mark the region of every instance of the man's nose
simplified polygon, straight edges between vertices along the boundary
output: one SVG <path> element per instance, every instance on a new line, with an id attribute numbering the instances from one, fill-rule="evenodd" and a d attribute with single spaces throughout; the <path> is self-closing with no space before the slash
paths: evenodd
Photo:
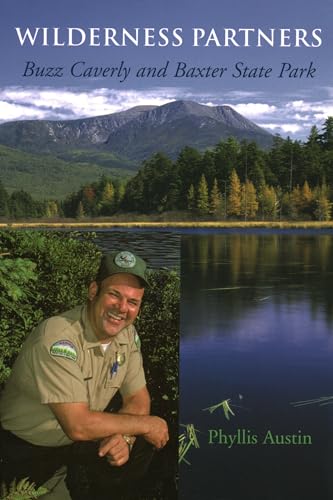
<path id="1" fill-rule="evenodd" d="M 128 304 L 126 298 L 122 297 L 119 297 L 118 308 L 119 306 L 119 312 L 124 313 L 126 313 L 128 310 Z"/>

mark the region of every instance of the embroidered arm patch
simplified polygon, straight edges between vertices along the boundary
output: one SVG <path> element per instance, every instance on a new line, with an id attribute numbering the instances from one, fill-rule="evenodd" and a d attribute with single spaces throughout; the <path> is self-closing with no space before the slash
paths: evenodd
<path id="1" fill-rule="evenodd" d="M 51 347 L 50 350 L 50 354 L 53 356 L 57 356 L 62 357 L 76 361 L 78 357 L 78 353 L 76 348 L 74 344 L 71 342 L 67 340 L 56 341 Z"/>

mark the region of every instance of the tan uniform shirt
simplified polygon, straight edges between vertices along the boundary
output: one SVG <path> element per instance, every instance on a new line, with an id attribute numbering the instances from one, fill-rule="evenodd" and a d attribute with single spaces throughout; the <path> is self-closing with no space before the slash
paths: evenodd
<path id="1" fill-rule="evenodd" d="M 47 403 L 86 402 L 91 410 L 103 411 L 118 389 L 123 396 L 130 395 L 146 385 L 137 333 L 133 326 L 127 327 L 116 336 L 105 352 L 88 323 L 86 306 L 81 306 L 44 321 L 27 338 L 15 363 L 10 377 L 5 388 L 0 407 L 0 416 L 3 428 L 9 430 L 19 437 L 34 444 L 48 446 L 59 446 L 73 442 L 65 434 Z"/>

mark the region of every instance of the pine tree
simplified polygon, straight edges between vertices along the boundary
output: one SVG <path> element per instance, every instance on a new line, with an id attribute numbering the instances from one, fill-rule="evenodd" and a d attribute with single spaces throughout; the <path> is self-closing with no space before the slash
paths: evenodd
<path id="1" fill-rule="evenodd" d="M 313 194 L 311 190 L 307 181 L 305 181 L 302 187 L 301 192 L 300 209 L 303 215 L 308 216 L 309 216 L 312 211 Z"/>
<path id="2" fill-rule="evenodd" d="M 99 214 L 102 215 L 111 215 L 114 210 L 115 200 L 115 190 L 112 182 L 108 180 L 105 183 L 101 196 L 101 199 L 98 205 Z"/>
<path id="3" fill-rule="evenodd" d="M 0 182 L 0 216 L 8 216 L 9 214 L 9 196 L 1 181 Z"/>
<path id="4" fill-rule="evenodd" d="M 84 217 L 85 215 L 84 209 L 82 201 L 79 201 L 76 213 L 76 217 L 79 219 Z"/>
<path id="5" fill-rule="evenodd" d="M 327 221 L 331 219 L 332 204 L 329 200 L 327 194 L 327 187 L 328 186 L 324 185 L 317 189 L 314 195 L 316 208 L 315 207 L 314 214 L 316 220 L 323 221 Z"/>
<path id="6" fill-rule="evenodd" d="M 55 217 L 59 216 L 59 210 L 57 202 L 53 200 L 51 200 L 47 202 L 46 212 L 46 216 L 49 218 Z"/>
<path id="7" fill-rule="evenodd" d="M 259 195 L 259 200 L 261 212 L 264 219 L 268 217 L 268 218 L 275 219 L 277 214 L 279 204 L 276 192 L 274 188 L 265 184 L 262 188 Z"/>
<path id="8" fill-rule="evenodd" d="M 333 150 L 333 117 L 329 116 L 326 120 L 323 127 L 323 132 L 321 135 L 321 140 L 323 144 L 325 149 L 329 150 Z"/>
<path id="9" fill-rule="evenodd" d="M 199 214 L 203 215 L 208 213 L 209 209 L 209 198 L 207 182 L 204 174 L 202 174 L 199 183 L 197 193 L 197 200 L 196 207 L 199 213 Z"/>
<path id="10" fill-rule="evenodd" d="M 289 198 L 288 216 L 292 218 L 292 219 L 296 219 L 299 218 L 302 210 L 302 193 L 300 188 L 298 184 L 291 192 Z"/>
<path id="11" fill-rule="evenodd" d="M 251 181 L 247 180 L 241 187 L 241 213 L 245 219 L 250 218 L 254 218 L 258 210 L 259 204 L 257 200 L 256 191 L 254 185 Z"/>
<path id="12" fill-rule="evenodd" d="M 216 216 L 216 215 L 221 214 L 222 208 L 222 195 L 220 191 L 218 185 L 217 180 L 218 179 L 214 178 L 213 185 L 210 195 L 209 213 Z"/>
<path id="13" fill-rule="evenodd" d="M 241 186 L 239 178 L 235 169 L 234 168 L 231 172 L 229 184 L 230 185 L 229 192 L 227 208 L 227 214 L 230 216 L 239 216 L 241 213 Z"/>
<path id="14" fill-rule="evenodd" d="M 188 190 L 187 197 L 187 208 L 188 210 L 193 211 L 195 207 L 195 190 L 193 184 L 191 184 Z"/>

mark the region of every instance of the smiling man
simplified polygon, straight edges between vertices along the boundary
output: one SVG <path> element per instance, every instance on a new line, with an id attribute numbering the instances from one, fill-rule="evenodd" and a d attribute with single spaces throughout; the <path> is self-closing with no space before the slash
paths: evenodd
<path id="1" fill-rule="evenodd" d="M 49 491 L 44 498 L 60 499 L 75 498 L 75 491 L 69 494 L 70 474 L 65 482 L 66 465 L 70 472 L 79 463 L 89 464 L 88 469 L 93 471 L 94 495 L 102 499 L 103 492 L 97 490 L 103 482 L 106 491 L 111 488 L 116 498 L 145 473 L 152 457 L 153 448 L 161 448 L 168 442 L 168 430 L 166 422 L 157 416 L 150 416 L 150 398 L 147 390 L 140 349 L 140 341 L 133 324 L 139 312 L 147 281 L 146 264 L 141 258 L 127 251 L 103 256 L 96 280 L 89 285 L 87 304 L 44 321 L 33 331 L 24 344 L 14 366 L 3 395 L 0 412 L 3 431 L 3 461 L 4 479 L 8 482 L 14 478 L 28 477 L 39 485 L 44 484 Z M 119 390 L 122 398 L 121 408 L 116 414 L 105 410 Z"/>

